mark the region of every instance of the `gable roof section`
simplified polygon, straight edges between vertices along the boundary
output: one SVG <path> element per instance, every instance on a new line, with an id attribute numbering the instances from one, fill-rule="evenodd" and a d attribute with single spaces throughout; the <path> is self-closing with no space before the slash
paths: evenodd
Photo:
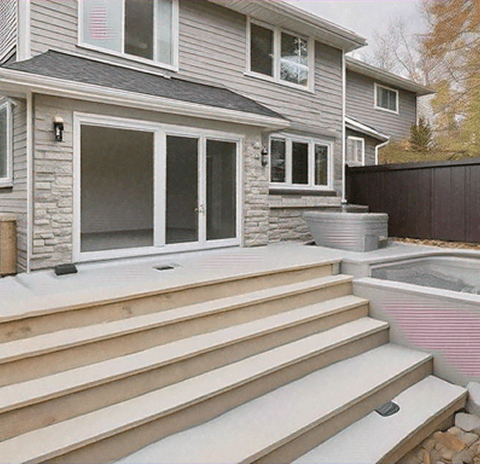
<path id="1" fill-rule="evenodd" d="M 285 126 L 289 124 L 284 117 L 251 99 L 234 92 L 224 87 L 214 86 L 173 77 L 159 75 L 132 69 L 61 52 L 49 50 L 28 60 L 10 63 L 0 67 L 0 89 L 3 82 L 17 82 L 35 88 L 36 83 L 50 84 L 53 89 L 76 88 L 98 94 L 105 93 L 134 98 L 135 96 L 148 97 L 151 102 L 178 102 L 177 106 L 183 104 L 185 111 L 189 108 L 203 109 L 203 116 L 209 119 L 219 119 L 207 113 L 223 113 L 228 121 L 228 115 L 241 114 L 247 116 L 244 123 L 248 123 L 248 115 L 252 120 L 252 125 L 261 120 L 265 123 L 269 122 Z M 178 113 L 189 115 L 187 111 Z"/>
<path id="2" fill-rule="evenodd" d="M 381 133 L 375 129 L 352 118 L 346 117 L 345 120 L 345 124 L 346 128 L 350 129 L 357 132 L 364 134 L 381 141 L 386 141 L 390 140 L 390 137 Z"/>
<path id="3" fill-rule="evenodd" d="M 435 91 L 425 86 L 418 84 L 411 80 L 399 76 L 390 72 L 355 59 L 347 55 L 346 60 L 346 64 L 347 70 L 352 71 L 365 76 L 370 77 L 376 81 L 415 93 L 417 96 L 421 96 L 435 93 Z M 348 77 L 347 79 L 347 86 L 348 84 Z"/>
<path id="4" fill-rule="evenodd" d="M 307 35 L 323 43 L 347 51 L 351 51 L 366 45 L 366 39 L 355 33 L 318 16 L 295 6 L 282 0 L 208 0 L 211 2 L 275 26 L 278 26 Z"/>

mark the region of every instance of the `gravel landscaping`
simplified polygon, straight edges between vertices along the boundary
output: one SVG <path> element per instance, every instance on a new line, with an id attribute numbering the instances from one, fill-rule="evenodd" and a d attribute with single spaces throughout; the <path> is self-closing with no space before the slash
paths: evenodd
<path id="1" fill-rule="evenodd" d="M 480 244 L 475 243 L 457 242 L 446 241 L 438 240 L 420 239 L 406 238 L 390 238 L 391 241 L 402 243 L 415 245 L 430 246 L 434 246 L 444 248 L 463 249 L 467 249 L 480 250 Z"/>
<path id="2" fill-rule="evenodd" d="M 455 417 L 455 425 L 444 432 L 437 431 L 401 460 L 401 464 L 480 464 L 480 418 L 475 415 L 464 413 L 458 413 Z"/>

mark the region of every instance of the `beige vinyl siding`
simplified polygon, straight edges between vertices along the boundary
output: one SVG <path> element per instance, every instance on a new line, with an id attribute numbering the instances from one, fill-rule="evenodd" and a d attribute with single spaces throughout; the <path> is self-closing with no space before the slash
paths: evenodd
<path id="1" fill-rule="evenodd" d="M 383 84 L 371 78 L 347 70 L 347 89 L 346 96 L 347 116 L 372 127 L 384 134 L 391 136 L 395 139 L 403 139 L 409 136 L 411 125 L 416 123 L 416 96 L 414 93 L 399 89 L 399 109 L 399 114 L 394 114 L 374 108 L 374 86 L 375 82 Z M 386 85 L 388 87 L 395 88 L 389 85 Z"/>
<path id="2" fill-rule="evenodd" d="M 0 188 L 0 213 L 12 213 L 16 215 L 18 219 L 17 225 L 18 257 L 19 270 L 26 270 L 27 216 L 27 171 L 26 148 L 26 105 L 24 101 L 16 100 L 18 104 L 13 106 L 13 188 Z"/>
<path id="3" fill-rule="evenodd" d="M 0 63 L 4 61 L 5 59 L 10 57 L 16 47 L 17 33 L 17 0 L 0 0 Z"/>
<path id="4" fill-rule="evenodd" d="M 75 52 L 77 40 L 77 0 L 31 0 L 31 49 L 33 56 L 46 51 L 50 48 L 60 49 Z"/>

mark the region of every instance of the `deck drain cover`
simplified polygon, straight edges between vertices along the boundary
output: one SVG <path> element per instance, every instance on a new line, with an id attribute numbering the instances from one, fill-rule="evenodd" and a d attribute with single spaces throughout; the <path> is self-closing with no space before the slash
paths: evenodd
<path id="1" fill-rule="evenodd" d="M 375 409 L 377 413 L 384 417 L 387 417 L 392 415 L 396 413 L 400 410 L 400 407 L 395 403 L 391 401 L 390 401 Z"/>

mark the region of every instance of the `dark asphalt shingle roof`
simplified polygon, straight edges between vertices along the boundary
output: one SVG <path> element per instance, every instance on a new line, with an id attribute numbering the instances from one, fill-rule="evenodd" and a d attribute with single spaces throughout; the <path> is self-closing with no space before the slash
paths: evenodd
<path id="1" fill-rule="evenodd" d="M 25 61 L 4 64 L 3 68 L 38 75 L 132 92 L 214 107 L 244 112 L 262 116 L 285 119 L 284 117 L 249 98 L 245 97 L 226 88 L 194 82 L 174 77 L 170 78 L 110 64 L 50 50 Z"/>

